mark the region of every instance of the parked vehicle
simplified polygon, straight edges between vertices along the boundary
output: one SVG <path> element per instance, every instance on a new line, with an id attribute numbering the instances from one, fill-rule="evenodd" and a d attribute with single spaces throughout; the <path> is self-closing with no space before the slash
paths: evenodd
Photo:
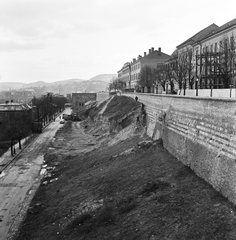
<path id="1" fill-rule="evenodd" d="M 77 115 L 73 114 L 72 117 L 72 121 L 81 121 L 81 118 Z"/>
<path id="2" fill-rule="evenodd" d="M 68 114 L 63 114 L 62 118 L 66 120 L 72 120 L 72 116 Z"/>
<path id="3" fill-rule="evenodd" d="M 65 120 L 63 118 L 61 121 L 60 119 L 60 124 L 64 124 L 65 122 Z"/>

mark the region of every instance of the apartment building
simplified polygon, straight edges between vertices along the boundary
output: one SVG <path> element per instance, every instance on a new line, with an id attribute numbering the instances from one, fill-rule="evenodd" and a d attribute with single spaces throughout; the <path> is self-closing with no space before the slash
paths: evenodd
<path id="1" fill-rule="evenodd" d="M 118 79 L 122 80 L 124 83 L 125 81 L 126 87 L 124 88 L 129 89 L 131 88 L 131 76 L 130 78 L 131 74 L 130 76 L 131 68 L 130 70 L 131 66 L 130 62 L 126 62 L 128 63 L 125 63 L 121 69 L 117 72 L 118 74 Z"/>
<path id="2" fill-rule="evenodd" d="M 14 100 L 15 103 L 22 103 L 26 104 L 30 102 L 33 98 L 35 95 L 35 90 L 33 89 L 25 89 L 23 90 L 14 90 L 1 92 L 0 99 L 3 99 L 4 102 Z"/>
<path id="3" fill-rule="evenodd" d="M 226 88 L 232 86 L 236 87 L 236 80 L 235 51 L 236 43 L 235 45 L 236 29 L 236 18 L 219 27 L 215 24 L 212 24 L 199 32 L 179 45 L 177 47 L 178 54 L 184 54 L 188 51 L 192 51 L 192 61 L 193 69 L 192 74 L 194 78 L 195 83 L 194 84 L 196 87 L 196 80 L 200 88 Z M 216 66 L 217 60 L 219 66 L 221 58 L 226 56 L 220 53 L 225 48 L 228 55 L 231 48 L 231 59 L 225 60 L 225 66 L 229 64 L 228 69 L 224 70 L 228 72 L 228 76 L 220 75 L 219 70 Z M 231 79 L 224 79 L 229 78 Z"/>
<path id="4" fill-rule="evenodd" d="M 139 55 L 138 55 L 137 59 L 135 58 L 129 63 L 124 64 L 122 68 L 118 71 L 118 78 L 125 81 L 126 83 L 126 89 L 129 90 L 131 89 L 134 90 L 136 85 L 138 84 L 139 76 L 140 73 L 142 68 L 146 66 L 150 66 L 154 68 L 159 64 L 162 64 L 171 56 L 167 54 L 162 52 L 160 47 L 158 50 L 154 50 L 153 46 L 151 49 L 149 49 L 148 53 L 144 52 L 143 56 Z"/>
<path id="5" fill-rule="evenodd" d="M 196 57 L 198 56 L 196 64 L 196 75 L 200 76 L 201 80 L 200 85 L 204 88 L 209 88 L 210 85 L 213 85 L 213 88 L 227 88 L 236 87 L 236 65 L 235 67 L 236 59 L 235 50 L 236 46 L 235 42 L 236 32 L 236 19 L 233 19 L 215 30 L 210 34 L 197 43 L 193 45 Z"/>
<path id="6" fill-rule="evenodd" d="M 219 52 L 221 45 L 225 44 L 223 43 L 227 43 L 229 44 L 233 42 L 235 38 L 236 34 L 236 19 L 234 19 L 219 27 L 218 27 L 212 31 L 212 32 L 193 44 L 192 44 L 195 53 L 215 52 Z"/>
<path id="7" fill-rule="evenodd" d="M 188 39 L 182 43 L 180 44 L 176 47 L 179 54 L 185 53 L 187 50 L 191 49 L 196 51 L 199 49 L 194 47 L 198 44 L 199 44 L 199 42 L 207 36 L 211 34 L 217 29 L 219 28 L 216 24 L 212 24 L 207 27 L 203 29 Z"/>

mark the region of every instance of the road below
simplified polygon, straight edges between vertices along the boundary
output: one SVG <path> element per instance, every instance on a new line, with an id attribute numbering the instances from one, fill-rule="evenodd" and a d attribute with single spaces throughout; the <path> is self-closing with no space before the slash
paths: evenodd
<path id="1" fill-rule="evenodd" d="M 50 143 L 58 129 L 63 125 L 59 123 L 60 120 L 58 116 L 55 122 L 50 123 L 44 130 L 42 134 L 41 134 L 30 143 L 15 159 L 13 164 L 10 165 L 7 169 L 2 172 L 0 180 L 0 240 L 5 240 L 12 239 L 14 234 L 17 230 L 20 224 L 26 213 L 28 207 L 40 183 L 41 178 L 44 177 L 40 173 L 42 166 L 44 162 L 44 155 L 48 148 Z M 66 109 L 64 113 L 69 113 L 71 109 Z"/>

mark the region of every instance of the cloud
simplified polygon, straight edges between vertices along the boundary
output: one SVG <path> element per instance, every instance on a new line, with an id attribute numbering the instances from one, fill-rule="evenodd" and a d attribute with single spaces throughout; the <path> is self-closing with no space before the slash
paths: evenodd
<path id="1" fill-rule="evenodd" d="M 27 42 L 20 42 L 9 40 L 0 40 L 0 52 L 13 52 L 21 50 L 24 51 L 34 50 L 38 49 L 42 49 L 46 47 L 47 46 L 43 43 Z"/>
<path id="2" fill-rule="evenodd" d="M 65 15 L 73 5 L 69 3 L 73 1 L 68 1 L 68 5 L 62 4 L 63 2 L 59 0 L 57 2 L 53 1 L 37 0 L 32 1 L 26 0 L 17 1 L 15 0 L 0 2 L 0 30 L 4 32 L 8 37 L 17 36 L 23 39 L 37 40 L 40 39 L 66 38 L 69 34 L 73 27 L 69 21 L 64 21 Z"/>

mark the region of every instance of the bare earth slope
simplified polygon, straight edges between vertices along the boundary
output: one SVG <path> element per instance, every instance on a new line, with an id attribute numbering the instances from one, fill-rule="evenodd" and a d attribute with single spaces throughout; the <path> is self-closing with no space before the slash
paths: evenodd
<path id="1" fill-rule="evenodd" d="M 235 208 L 208 184 L 197 176 L 188 168 L 179 162 L 162 147 L 161 141 L 153 143 L 144 133 L 144 122 L 140 118 L 137 123 L 137 118 L 140 114 L 140 105 L 133 100 L 116 97 L 108 104 L 102 116 L 97 116 L 101 109 L 94 109 L 88 114 L 89 118 L 82 123 L 68 122 L 55 136 L 45 157 L 48 171 L 32 202 L 26 218 L 21 227 L 17 240 L 61 240 L 84 239 L 89 240 L 94 239 L 125 240 L 140 239 L 160 240 L 207 239 L 220 239 L 230 240 L 236 239 L 236 231 L 235 227 L 236 221 Z M 121 104 L 124 100 L 127 104 Z M 122 115 L 122 105 L 124 106 Z"/>

